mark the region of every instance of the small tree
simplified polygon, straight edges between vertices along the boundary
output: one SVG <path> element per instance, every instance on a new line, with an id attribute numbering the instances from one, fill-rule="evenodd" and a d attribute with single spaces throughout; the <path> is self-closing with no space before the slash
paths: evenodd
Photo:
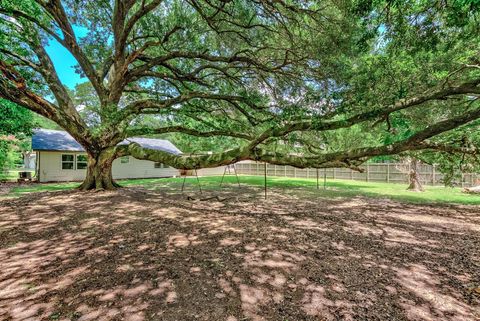
<path id="1" fill-rule="evenodd" d="M 25 148 L 25 137 L 30 134 L 35 123 L 33 120 L 33 116 L 30 111 L 9 102 L 0 103 L 0 175 L 12 168 L 20 158 L 21 153 Z"/>

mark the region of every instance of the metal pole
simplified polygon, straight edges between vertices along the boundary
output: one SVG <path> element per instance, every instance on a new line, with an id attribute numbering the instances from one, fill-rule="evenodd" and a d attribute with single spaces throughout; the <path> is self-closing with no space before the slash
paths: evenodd
<path id="1" fill-rule="evenodd" d="M 195 173 L 197 180 L 199 188 L 201 194 L 203 195 L 203 194 L 200 181 L 198 175 L 196 168 L 195 170 L 194 168 L 195 172 Z"/>
<path id="2" fill-rule="evenodd" d="M 226 172 L 227 167 L 224 168 L 224 174 L 223 172 L 222 178 L 220 183 L 220 187 L 222 187 L 222 183 L 223 183 Z"/>
<path id="3" fill-rule="evenodd" d="M 316 186 L 318 190 L 319 188 L 319 170 L 320 169 L 316 168 Z"/>
<path id="4" fill-rule="evenodd" d="M 264 196 L 266 200 L 267 198 L 267 163 L 264 163 Z"/>
<path id="5" fill-rule="evenodd" d="M 235 164 L 233 164 L 233 168 L 237 181 L 238 187 L 240 187 L 240 183 L 239 178 L 237 174 L 237 170 L 236 169 Z"/>
<path id="6" fill-rule="evenodd" d="M 183 192 L 184 190 L 185 183 L 187 176 L 187 172 L 185 172 L 185 173 L 182 185 L 181 191 Z"/>
<path id="7" fill-rule="evenodd" d="M 324 191 L 326 188 L 326 169 L 324 169 Z"/>

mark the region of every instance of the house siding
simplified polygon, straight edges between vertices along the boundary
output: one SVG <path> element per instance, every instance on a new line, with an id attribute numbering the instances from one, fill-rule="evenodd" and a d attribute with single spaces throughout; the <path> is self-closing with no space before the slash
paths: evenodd
<path id="1" fill-rule="evenodd" d="M 39 155 L 38 174 L 40 182 L 67 181 L 82 181 L 85 177 L 86 173 L 86 169 L 76 169 L 70 170 L 62 169 L 61 162 L 61 155 L 64 154 L 86 154 L 81 152 L 67 152 L 45 151 L 39 151 Z M 179 170 L 170 167 L 166 168 L 154 168 L 154 162 L 143 160 L 139 160 L 129 156 L 129 163 L 121 163 L 120 159 L 116 159 L 113 163 L 112 168 L 112 174 L 114 179 L 138 178 L 147 178 L 166 177 L 179 176 Z"/>
<path id="2" fill-rule="evenodd" d="M 220 167 L 208 168 L 199 169 L 197 172 L 199 176 L 208 176 L 223 175 L 225 167 L 223 166 Z M 228 175 L 228 170 L 227 173 Z"/>

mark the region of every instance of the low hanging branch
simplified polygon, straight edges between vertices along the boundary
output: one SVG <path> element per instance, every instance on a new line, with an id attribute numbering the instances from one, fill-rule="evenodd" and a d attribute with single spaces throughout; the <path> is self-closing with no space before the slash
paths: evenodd
<path id="1" fill-rule="evenodd" d="M 295 155 L 272 152 L 259 146 L 264 139 L 258 139 L 243 147 L 229 150 L 225 152 L 208 155 L 187 156 L 175 155 L 162 151 L 146 149 L 135 143 L 117 146 L 116 151 L 118 156 L 130 155 L 136 158 L 164 163 L 179 169 L 194 169 L 215 167 L 229 165 L 244 160 L 260 161 L 278 165 L 289 165 L 300 168 L 356 167 L 373 156 L 399 154 L 406 151 L 431 150 L 468 153 L 475 156 L 480 150 L 474 147 L 468 148 L 445 145 L 428 142 L 427 139 L 458 126 L 480 118 L 480 108 L 463 115 L 446 120 L 432 125 L 406 139 L 391 144 L 380 146 L 360 148 L 329 153 L 320 153 L 314 156 Z"/>

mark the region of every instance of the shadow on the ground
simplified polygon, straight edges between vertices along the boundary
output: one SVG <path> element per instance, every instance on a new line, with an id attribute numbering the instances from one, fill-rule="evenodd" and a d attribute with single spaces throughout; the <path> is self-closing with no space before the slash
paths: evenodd
<path id="1" fill-rule="evenodd" d="M 480 283 L 480 212 L 476 207 L 423 206 L 363 198 L 329 200 L 304 193 L 287 193 L 271 189 L 269 200 L 262 200 L 262 189 L 243 186 L 239 189 L 230 186 L 220 191 L 206 191 L 202 197 L 217 195 L 226 201 L 186 201 L 186 194 L 199 198 L 199 193 L 193 189 L 182 195 L 175 189 L 165 191 L 136 188 L 123 189 L 113 192 L 68 192 L 38 193 L 0 202 L 0 320 L 331 320 L 479 320 L 479 299 L 474 290 Z"/>

